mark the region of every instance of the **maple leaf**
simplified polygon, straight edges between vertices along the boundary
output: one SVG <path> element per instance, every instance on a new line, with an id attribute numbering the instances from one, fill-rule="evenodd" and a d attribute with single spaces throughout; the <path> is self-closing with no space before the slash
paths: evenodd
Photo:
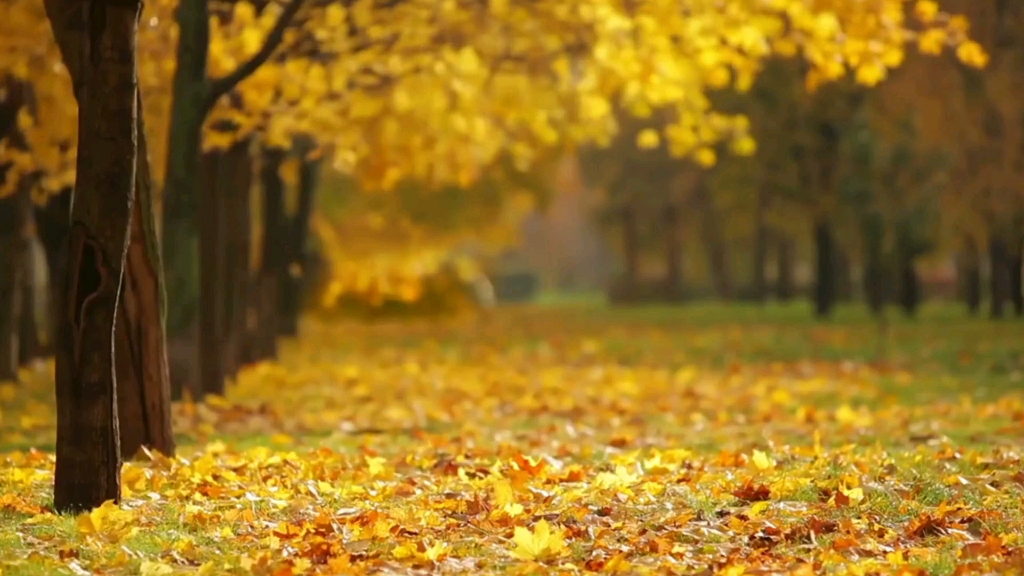
<path id="1" fill-rule="evenodd" d="M 532 531 L 519 525 L 514 529 L 513 541 L 517 546 L 510 552 L 514 557 L 524 560 L 539 560 L 559 555 L 566 549 L 563 531 L 559 529 L 552 531 L 550 526 L 546 520 L 542 519 L 535 524 Z"/>

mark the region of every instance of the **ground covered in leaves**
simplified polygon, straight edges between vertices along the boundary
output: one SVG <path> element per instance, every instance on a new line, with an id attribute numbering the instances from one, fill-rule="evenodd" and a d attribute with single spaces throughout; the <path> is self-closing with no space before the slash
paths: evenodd
<path id="1" fill-rule="evenodd" d="M 897 322 L 884 342 L 870 320 L 853 317 L 815 326 L 803 307 L 773 310 L 696 308 L 617 311 L 563 308 L 497 311 L 491 318 L 438 325 L 307 326 L 301 341 L 286 343 L 280 364 L 259 365 L 244 372 L 225 398 L 174 407 L 182 445 L 176 458 L 144 454 L 123 468 L 124 501 L 74 518 L 48 512 L 52 475 L 53 408 L 46 366 L 26 371 L 22 385 L 0 385 L 0 572 L 4 574 L 254 574 L 445 573 L 579 574 L 592 572 L 706 574 L 971 574 L 1024 572 L 1024 471 L 1022 467 L 1024 323 L 967 321 L 949 309 L 933 310 L 916 323 Z"/>

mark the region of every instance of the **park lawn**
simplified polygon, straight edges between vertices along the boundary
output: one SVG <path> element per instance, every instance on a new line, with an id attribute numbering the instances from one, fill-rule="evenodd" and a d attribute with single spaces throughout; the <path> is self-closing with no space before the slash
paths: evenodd
<path id="1" fill-rule="evenodd" d="M 124 502 L 74 518 L 47 513 L 52 476 L 53 408 L 47 366 L 26 370 L 21 386 L 0 385 L 0 566 L 3 575 L 68 574 L 532 573 L 883 574 L 1019 573 L 1024 570 L 1024 472 L 1020 460 L 1024 435 L 1024 322 L 965 320 L 954 307 L 930 307 L 913 323 L 894 317 L 884 345 L 874 322 L 852 309 L 842 309 L 833 322 L 813 323 L 806 307 L 701 306 L 616 309 L 585 303 L 497 310 L 488 318 L 432 323 L 361 325 L 308 323 L 301 341 L 284 343 L 281 362 L 244 370 L 225 398 L 174 406 L 179 456 L 143 455 L 123 467 Z"/>

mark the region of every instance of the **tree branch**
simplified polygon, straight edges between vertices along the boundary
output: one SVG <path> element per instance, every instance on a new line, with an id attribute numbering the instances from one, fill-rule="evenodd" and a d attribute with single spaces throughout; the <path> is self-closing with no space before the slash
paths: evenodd
<path id="1" fill-rule="evenodd" d="M 280 16 L 274 27 L 267 36 L 261 49 L 247 61 L 237 67 L 231 74 L 209 81 L 203 103 L 203 114 L 207 113 L 221 96 L 227 93 L 252 74 L 267 61 L 283 40 L 285 31 L 294 19 L 305 0 L 291 0 Z"/>

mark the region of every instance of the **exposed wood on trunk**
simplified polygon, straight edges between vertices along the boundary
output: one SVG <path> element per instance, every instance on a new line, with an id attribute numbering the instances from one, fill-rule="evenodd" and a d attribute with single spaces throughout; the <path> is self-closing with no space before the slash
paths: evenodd
<path id="1" fill-rule="evenodd" d="M 53 507 L 60 512 L 87 509 L 120 497 L 120 455 L 114 344 L 114 333 L 134 199 L 137 156 L 137 110 L 136 41 L 141 2 L 126 0 L 107 3 L 91 0 L 79 11 L 71 1 L 48 0 L 45 8 L 72 76 L 79 107 L 79 135 L 76 184 L 71 223 L 68 257 L 68 277 L 56 352 L 57 435 Z M 85 28 L 76 28 L 74 18 L 85 17 Z"/>
<path id="2" fill-rule="evenodd" d="M 118 380 L 118 397 L 121 453 L 126 459 L 135 456 L 143 445 L 171 456 L 174 451 L 171 417 L 170 384 L 163 316 L 163 302 L 162 269 L 152 201 L 152 186 L 146 142 L 139 112 L 138 151 L 136 169 L 136 201 L 133 206 L 129 248 L 127 254 L 115 348 L 120 370 Z"/>

